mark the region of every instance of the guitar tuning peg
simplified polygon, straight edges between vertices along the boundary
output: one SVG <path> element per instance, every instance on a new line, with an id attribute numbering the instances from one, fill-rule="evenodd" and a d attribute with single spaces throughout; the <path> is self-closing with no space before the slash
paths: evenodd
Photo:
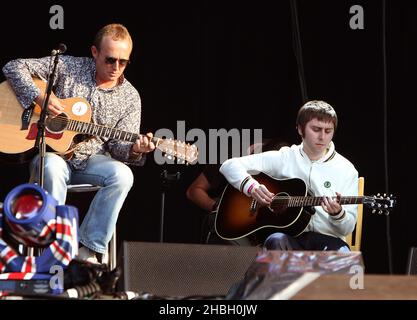
<path id="1" fill-rule="evenodd" d="M 378 213 L 380 215 L 384 212 L 381 210 L 379 210 Z"/>
<path id="2" fill-rule="evenodd" d="M 387 195 L 385 192 L 383 196 L 385 198 Z"/>
<path id="3" fill-rule="evenodd" d="M 377 197 L 380 197 L 380 193 L 379 194 L 378 192 Z"/>
<path id="4" fill-rule="evenodd" d="M 375 213 L 376 211 L 376 209 L 374 209 L 373 208 L 372 213 Z"/>

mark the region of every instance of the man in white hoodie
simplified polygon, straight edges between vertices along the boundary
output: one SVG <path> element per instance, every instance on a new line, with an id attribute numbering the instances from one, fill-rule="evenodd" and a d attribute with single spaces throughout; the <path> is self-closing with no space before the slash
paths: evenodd
<path id="1" fill-rule="evenodd" d="M 336 151 L 332 139 L 337 128 L 337 115 L 334 109 L 327 103 L 323 101 L 308 101 L 299 110 L 296 123 L 298 132 L 303 140 L 301 144 L 282 148 L 278 151 L 271 151 L 227 160 L 220 168 L 220 172 L 225 176 L 229 183 L 262 206 L 270 206 L 273 200 L 274 194 L 270 192 L 264 184 L 261 184 L 247 172 L 262 172 L 271 177 L 277 179 L 299 178 L 305 182 L 308 192 L 316 197 L 321 197 L 321 201 L 314 208 L 308 224 L 303 232 L 294 236 L 279 232 L 271 234 L 265 241 L 265 248 L 272 250 L 333 250 L 348 251 L 349 247 L 344 241 L 344 237 L 353 231 L 356 221 L 357 205 L 340 205 L 341 195 L 355 196 L 358 192 L 358 173 L 353 164 Z"/>

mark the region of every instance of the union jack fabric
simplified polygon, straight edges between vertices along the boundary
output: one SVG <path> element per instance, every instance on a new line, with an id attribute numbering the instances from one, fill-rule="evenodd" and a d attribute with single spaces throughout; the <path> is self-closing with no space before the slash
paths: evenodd
<path id="1" fill-rule="evenodd" d="M 0 279 L 15 279 L 24 280 L 33 279 L 46 276 L 52 276 L 51 271 L 52 266 L 60 266 L 65 269 L 78 252 L 78 211 L 76 207 L 63 205 L 56 207 L 56 219 L 50 221 L 41 234 L 43 237 L 45 233 L 54 232 L 55 238 L 49 246 L 44 249 L 41 255 L 37 256 L 22 256 L 3 240 L 3 214 L 0 209 Z"/>

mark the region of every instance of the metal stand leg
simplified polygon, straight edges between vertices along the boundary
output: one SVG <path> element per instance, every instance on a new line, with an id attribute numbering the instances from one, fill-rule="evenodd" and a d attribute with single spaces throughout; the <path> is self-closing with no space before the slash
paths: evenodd
<path id="1" fill-rule="evenodd" d="M 180 172 L 177 172 L 173 174 L 169 174 L 166 169 L 161 173 L 162 185 L 161 201 L 160 220 L 160 233 L 159 240 L 162 244 L 163 240 L 164 232 L 164 226 L 165 206 L 165 195 L 171 184 L 180 179 Z"/>
<path id="2" fill-rule="evenodd" d="M 116 253 L 117 247 L 116 234 L 116 230 L 115 230 L 109 244 L 109 264 L 110 270 L 112 270 L 116 268 L 117 264 L 117 251 Z"/>

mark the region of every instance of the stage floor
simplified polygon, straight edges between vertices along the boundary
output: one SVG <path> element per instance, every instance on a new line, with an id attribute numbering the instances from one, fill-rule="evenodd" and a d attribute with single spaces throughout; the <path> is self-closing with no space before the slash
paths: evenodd
<path id="1" fill-rule="evenodd" d="M 417 276 L 397 275 L 365 275 L 363 282 L 363 289 L 352 289 L 350 286 L 352 275 L 331 274 L 333 275 L 325 275 L 321 276 L 301 290 L 290 299 L 295 300 L 382 300 L 417 300 Z"/>

